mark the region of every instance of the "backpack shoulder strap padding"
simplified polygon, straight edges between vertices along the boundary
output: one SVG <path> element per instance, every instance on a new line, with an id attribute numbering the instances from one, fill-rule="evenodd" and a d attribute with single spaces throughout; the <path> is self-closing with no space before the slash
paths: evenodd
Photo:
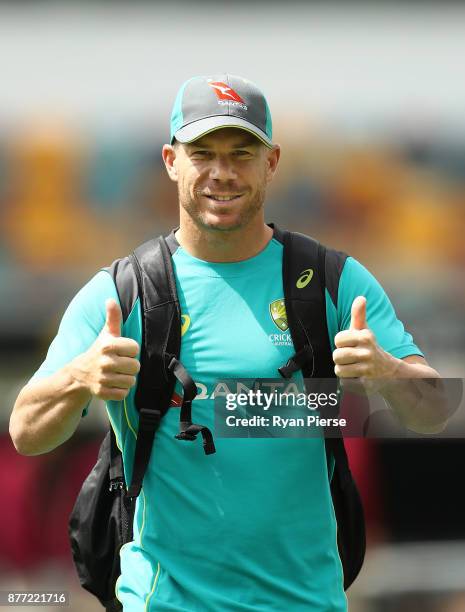
<path id="1" fill-rule="evenodd" d="M 138 496 L 150 457 L 155 433 L 161 418 L 168 411 L 175 384 L 175 378 L 168 368 L 172 359 L 179 356 L 181 321 L 174 274 L 170 251 L 164 239 L 161 235 L 138 246 L 130 256 L 114 262 L 108 270 L 113 277 L 119 296 L 123 313 L 123 320 L 126 320 L 138 297 L 141 299 L 141 349 L 140 356 L 141 366 L 135 396 L 135 405 L 139 413 L 139 422 L 131 483 L 128 489 L 128 498 L 133 500 Z"/>
<path id="2" fill-rule="evenodd" d="M 130 257 L 133 263 L 139 287 L 139 294 L 142 298 L 143 319 L 142 342 L 144 350 L 144 369 L 148 374 L 143 386 L 147 383 L 151 388 L 164 389 L 168 383 L 173 383 L 174 377 L 168 372 L 168 366 L 173 356 L 179 357 L 181 338 L 181 316 L 171 255 L 164 237 L 160 236 L 139 246 Z"/>
<path id="3" fill-rule="evenodd" d="M 340 280 L 345 263 L 348 257 L 346 253 L 329 248 L 326 248 L 325 267 L 325 280 L 326 278 L 325 286 L 330 296 L 335 308 L 337 309 L 338 302 L 339 286 Z"/>
<path id="4" fill-rule="evenodd" d="M 133 266 L 128 256 L 116 260 L 109 266 L 102 269 L 110 274 L 114 282 L 118 295 L 122 312 L 123 323 L 126 321 L 130 314 L 138 297 L 138 290 L 137 279 L 134 273 Z"/>
<path id="5" fill-rule="evenodd" d="M 303 368 L 304 377 L 325 378 L 334 377 L 333 363 L 329 341 L 327 327 L 325 293 L 326 271 L 326 248 L 314 239 L 299 233 L 284 231 L 275 231 L 275 235 L 283 244 L 283 282 L 287 317 L 289 328 L 293 342 L 296 351 L 300 351 L 304 346 L 309 346 L 312 353 L 312 359 L 305 364 Z"/>

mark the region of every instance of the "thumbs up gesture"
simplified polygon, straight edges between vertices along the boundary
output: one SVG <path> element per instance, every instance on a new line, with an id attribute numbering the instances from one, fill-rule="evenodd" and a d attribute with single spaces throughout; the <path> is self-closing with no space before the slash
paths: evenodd
<path id="1" fill-rule="evenodd" d="M 359 296 L 352 303 L 351 311 L 351 315 L 350 330 L 360 330 L 368 329 L 366 318 L 366 298 Z"/>
<path id="2" fill-rule="evenodd" d="M 89 393 L 102 399 L 119 401 L 124 399 L 136 382 L 136 376 L 140 369 L 140 364 L 136 357 L 139 353 L 139 344 L 132 339 L 121 336 L 122 316 L 120 307 L 114 299 L 108 299 L 105 304 L 106 310 L 106 316 L 105 323 L 99 335 L 88 351 L 77 357 L 73 362 L 75 377 L 83 384 Z"/>
<path id="3" fill-rule="evenodd" d="M 333 353 L 333 360 L 335 364 L 335 374 L 341 378 L 374 378 L 381 379 L 393 376 L 398 366 L 398 361 L 391 355 L 383 350 L 377 343 L 375 335 L 368 327 L 366 313 L 366 298 L 358 295 L 352 303 L 351 312 L 351 320 L 349 329 L 339 332 L 334 339 L 336 348 Z"/>
<path id="4" fill-rule="evenodd" d="M 106 317 L 105 326 L 102 331 L 114 337 L 121 337 L 122 313 L 120 307 L 114 299 L 108 299 L 105 304 L 106 308 Z"/>

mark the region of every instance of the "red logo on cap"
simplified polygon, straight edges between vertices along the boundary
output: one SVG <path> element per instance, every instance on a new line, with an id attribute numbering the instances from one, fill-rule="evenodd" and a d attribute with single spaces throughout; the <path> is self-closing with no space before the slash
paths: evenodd
<path id="1" fill-rule="evenodd" d="M 243 99 L 230 87 L 226 84 L 222 82 L 209 82 L 208 84 L 213 88 L 219 100 L 231 101 L 232 100 L 244 104 Z"/>

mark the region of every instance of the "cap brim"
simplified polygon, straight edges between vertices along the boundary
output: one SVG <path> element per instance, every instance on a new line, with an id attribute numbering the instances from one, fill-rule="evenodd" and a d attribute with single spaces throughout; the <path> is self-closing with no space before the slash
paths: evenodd
<path id="1" fill-rule="evenodd" d="M 265 133 L 253 124 L 238 117 L 221 115 L 209 117 L 195 121 L 181 128 L 174 134 L 174 138 L 181 143 L 190 143 L 207 134 L 222 128 L 232 127 L 244 130 L 254 135 L 268 147 L 271 148 L 274 146 L 272 142 Z"/>

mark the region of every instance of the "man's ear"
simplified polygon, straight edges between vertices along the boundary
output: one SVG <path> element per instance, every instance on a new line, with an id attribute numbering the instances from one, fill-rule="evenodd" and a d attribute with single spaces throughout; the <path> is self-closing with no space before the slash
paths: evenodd
<path id="1" fill-rule="evenodd" d="M 175 160 L 176 160 L 176 151 L 174 146 L 168 144 L 164 144 L 162 150 L 162 157 L 169 177 L 172 181 L 177 182 L 178 178 Z"/>
<path id="2" fill-rule="evenodd" d="M 276 144 L 271 150 L 266 151 L 267 162 L 267 166 L 266 175 L 267 182 L 270 182 L 273 178 L 276 171 L 280 156 L 280 146 Z"/>

